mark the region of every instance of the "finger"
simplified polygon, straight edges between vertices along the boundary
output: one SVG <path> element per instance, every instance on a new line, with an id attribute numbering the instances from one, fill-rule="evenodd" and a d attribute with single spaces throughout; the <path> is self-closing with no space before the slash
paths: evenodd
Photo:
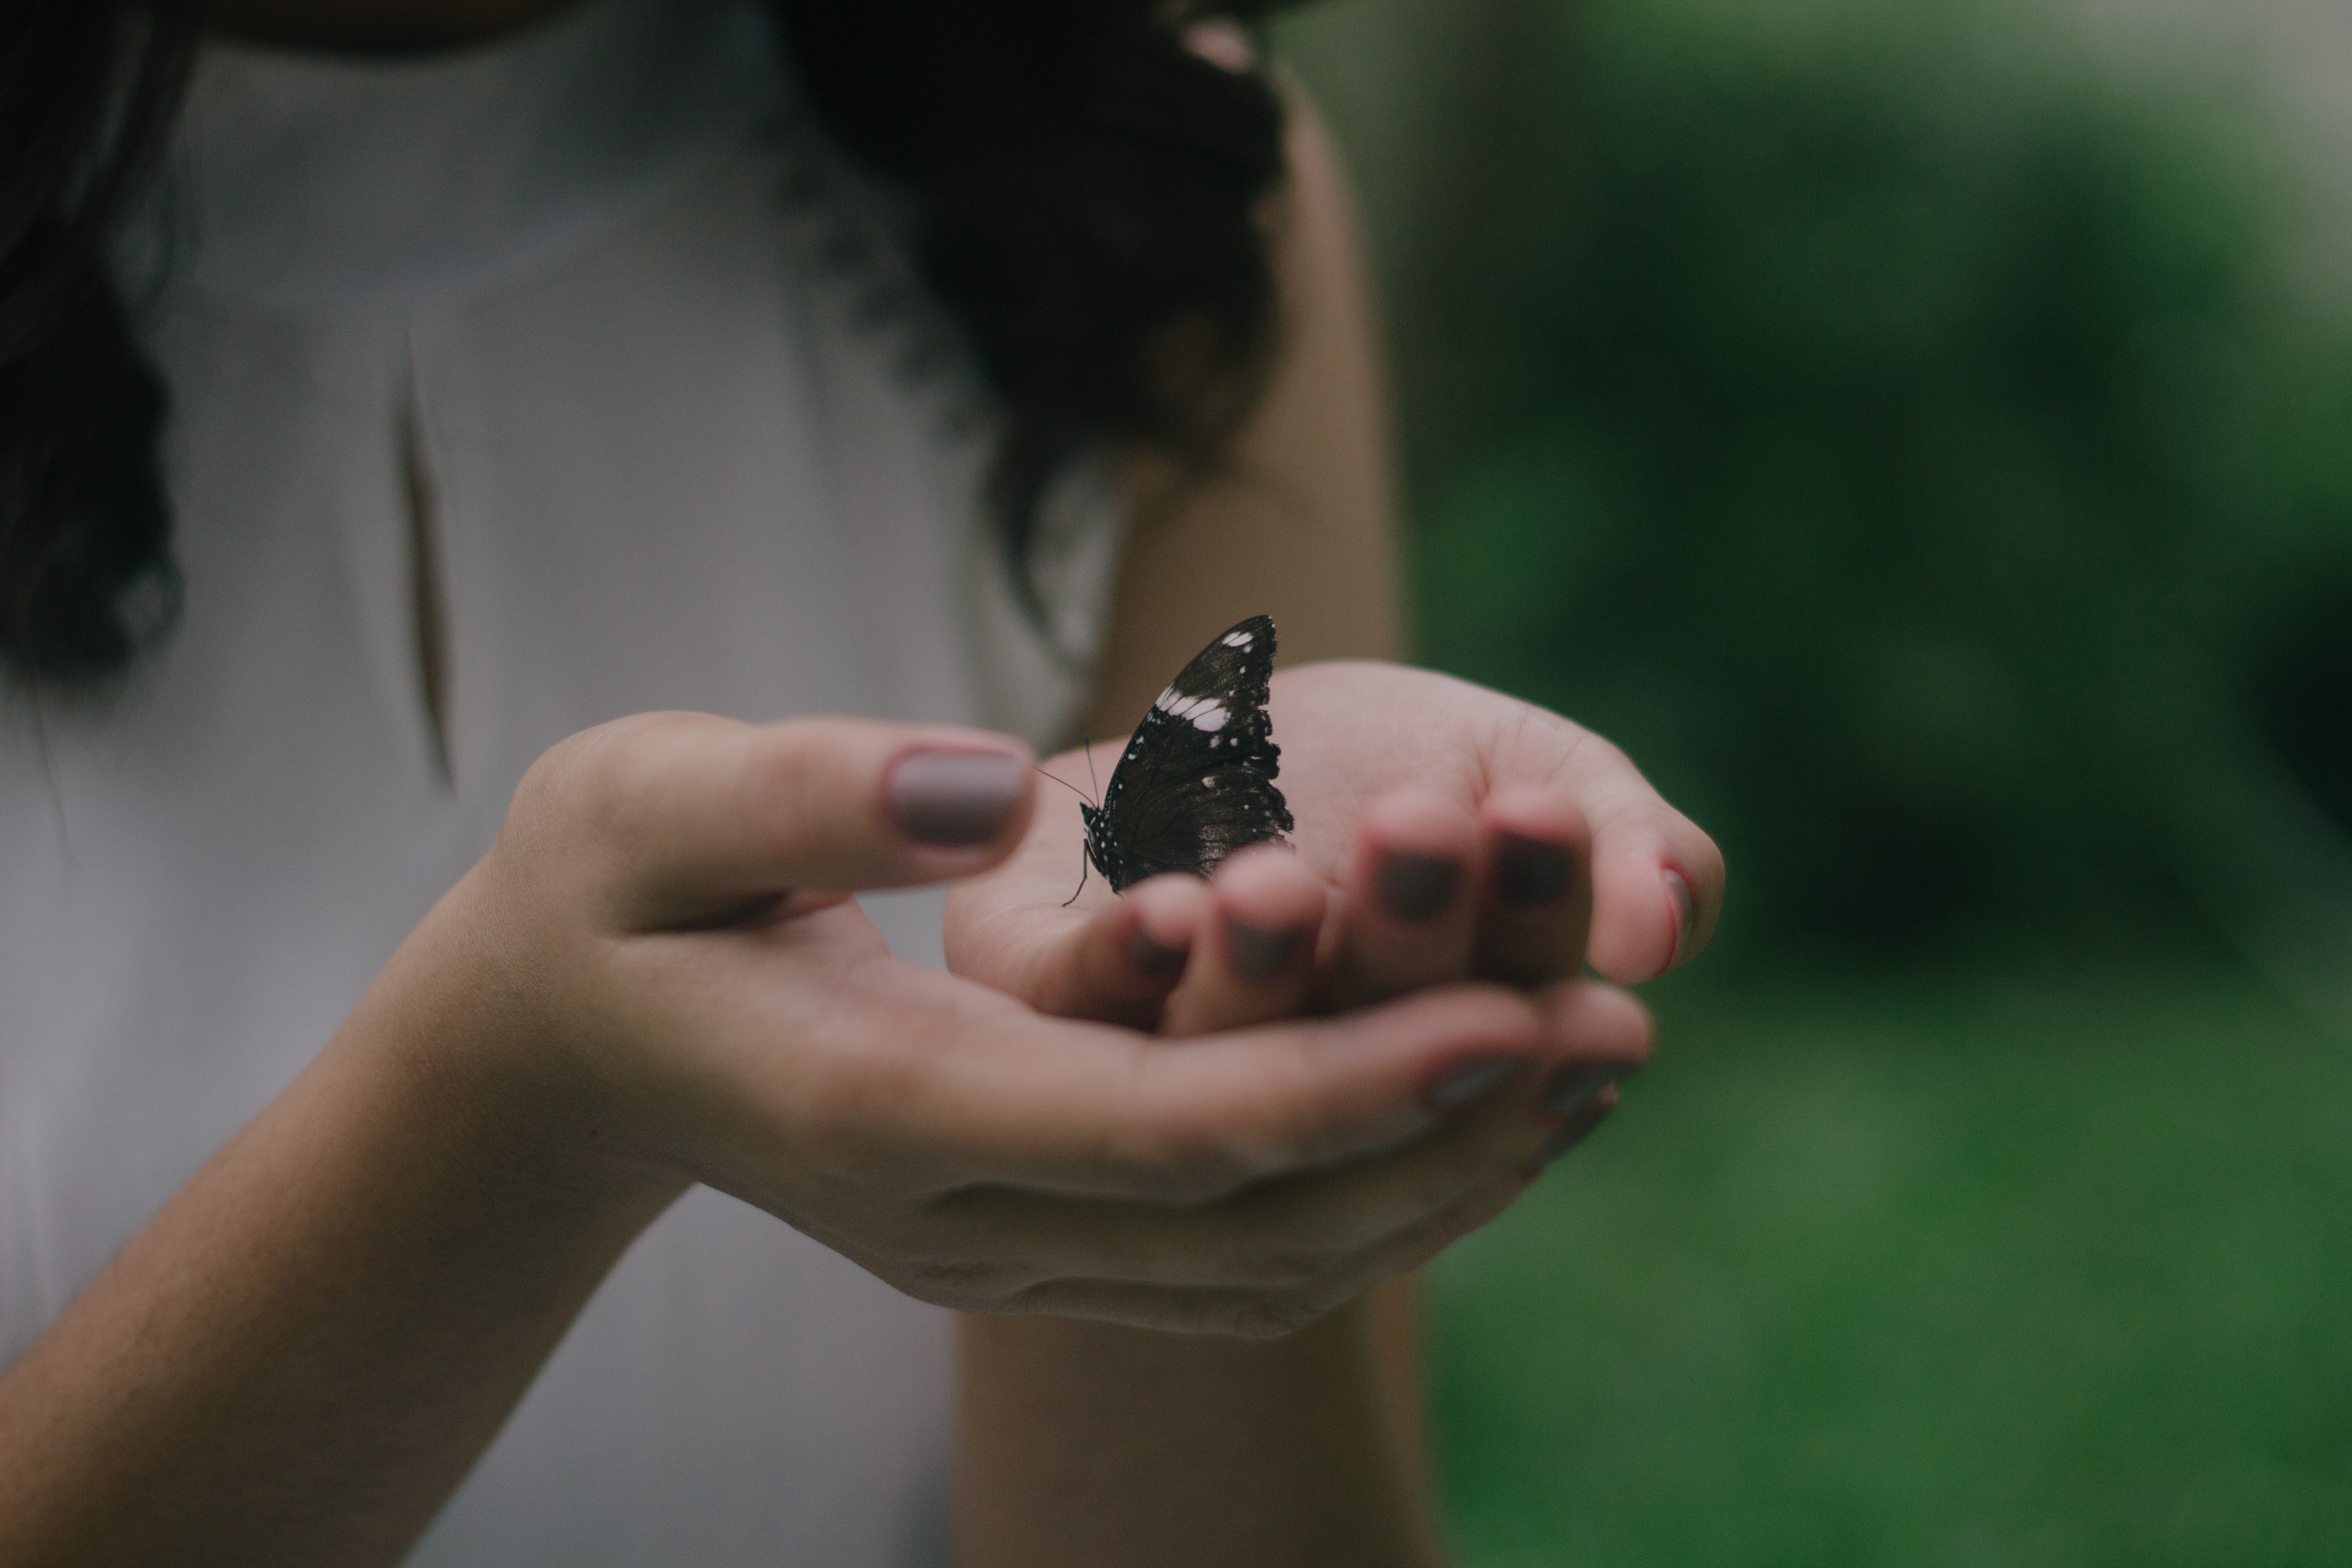
<path id="1" fill-rule="evenodd" d="M 573 738 L 549 788 L 575 790 L 595 838 L 621 861 L 624 918 L 639 926 L 661 926 L 697 910 L 786 889 L 848 890 L 917 885 L 969 874 L 1004 858 L 1020 840 L 1034 795 L 1028 749 L 1012 737 L 969 730 L 821 718 L 759 728 L 702 715 L 663 714 L 619 721 Z"/>
<path id="2" fill-rule="evenodd" d="M 1484 803 L 1480 818 L 1480 865 L 1482 869 L 1474 968 L 1478 976 L 1530 987 L 1572 977 L 1582 972 L 1591 913 L 1590 832 L 1582 814 L 1563 792 L 1519 787 L 1501 789 Z"/>
<path id="3" fill-rule="evenodd" d="M 1633 984 L 1662 975 L 1695 958 L 1711 938 L 1720 910 L 1725 876 L 1721 856 L 1705 834 L 1676 832 L 1690 826 L 1673 813 L 1669 821 L 1645 812 L 1595 823 L 1592 854 L 1592 929 L 1586 955 L 1594 971 L 1620 984 Z"/>
<path id="4" fill-rule="evenodd" d="M 1463 1083 L 1492 1076 L 1498 1063 L 1532 1058 L 1550 1027 L 1534 1001 L 1490 987 L 1438 989 L 1341 1019 L 1295 1022 L 1179 1042 L 1036 1017 L 1009 1005 L 885 1051 L 867 1043 L 838 1053 L 823 1069 L 768 1091 L 805 1146 L 857 1152 L 861 1177 L 933 1195 L 983 1184 L 1178 1205 L 1216 1200 L 1253 1184 L 1393 1148 L 1423 1131 L 1460 1102 Z"/>
<path id="5" fill-rule="evenodd" d="M 1156 1030 L 1171 994 L 1185 975 L 1189 960 L 1213 918 L 1213 900 L 1206 885 L 1189 876 L 1171 874 L 1139 884 L 1110 904 L 1082 910 L 1006 905 L 976 918 L 959 931 L 958 947 L 994 952 L 986 979 L 1049 1016 Z"/>
<path id="6" fill-rule="evenodd" d="M 1477 842 L 1477 825 L 1464 808 L 1441 794 L 1412 792 L 1374 802 L 1364 813 L 1342 879 L 1347 913 L 1333 984 L 1334 1002 L 1343 1008 L 1468 976 L 1477 910 L 1470 882 Z"/>
<path id="7" fill-rule="evenodd" d="M 1244 1286 L 1168 1287 L 1123 1280 L 1074 1279 L 1044 1281 L 979 1310 L 1098 1319 L 1174 1331 L 1257 1339 L 1277 1338 L 1293 1333 L 1390 1281 L 1423 1268 L 1454 1243 L 1501 1216 L 1526 1191 L 1540 1169 L 1517 1173 L 1474 1189 L 1412 1226 L 1379 1239 L 1308 1285 L 1279 1289 Z M 1579 1145 L 1613 1113 L 1617 1101 L 1613 1090 L 1569 1120 L 1555 1136 L 1550 1160 Z"/>
<path id="8" fill-rule="evenodd" d="M 1381 1284 L 1419 1268 L 1452 1243 L 1502 1214 L 1525 1188 L 1524 1181 L 1494 1184 L 1407 1234 L 1391 1238 L 1316 1288 L 1282 1291 L 1232 1287 L 1175 1288 L 1116 1281 L 1076 1279 L 1045 1282 L 985 1310 L 1043 1314 L 1114 1322 L 1172 1332 L 1255 1340 L 1279 1339 L 1297 1332 Z"/>
<path id="9" fill-rule="evenodd" d="M 1315 1287 L 1356 1255 L 1529 1164 L 1544 1147 L 1556 1121 L 1535 1113 L 1532 1084 L 1525 1084 L 1498 1114 L 1462 1117 L 1456 1126 L 1372 1160 L 1244 1193 L 1206 1207 L 1133 1202 L 1085 1202 L 1003 1188 L 975 1189 L 954 1194 L 933 1213 L 947 1242 L 959 1236 L 994 1235 L 1017 1238 L 1002 1259 L 993 1283 L 999 1292 L 1015 1297 L 1058 1279 L 1087 1279 L 1171 1287 L 1291 1290 Z"/>
<path id="10" fill-rule="evenodd" d="M 1059 950 L 1099 913 L 1118 909 L 1119 900 L 1090 867 L 1076 799 L 1066 788 L 1048 788 L 1041 782 L 1021 845 L 1007 860 L 982 874 L 960 879 L 951 891 L 942 934 L 949 969 L 1039 1007 L 1043 984 L 1066 979 L 1054 973 L 1068 957 Z M 1063 783 L 1054 765 L 1066 766 L 1066 757 L 1035 770 L 1042 779 Z"/>
<path id="11" fill-rule="evenodd" d="M 1517 1068 L 1473 1108 L 1465 1106 L 1425 1136 L 1377 1157 L 1248 1190 L 1221 1204 L 1179 1207 L 1137 1203 L 1086 1203 L 1000 1189 L 957 1194 L 934 1211 L 950 1247 L 956 1235 L 992 1234 L 1020 1237 L 996 1284 L 1013 1296 L 1063 1277 L 1177 1287 L 1231 1287 L 1280 1291 L 1318 1288 L 1358 1256 L 1416 1229 L 1474 1194 L 1507 1179 L 1528 1180 L 1615 1103 L 1615 1085 L 1639 1070 L 1648 1047 L 1648 1016 L 1632 998 L 1603 985 L 1580 984 L 1552 1002 L 1556 1027 L 1566 1031 L 1547 1056 Z"/>
<path id="12" fill-rule="evenodd" d="M 1519 1171 L 1520 1179 L 1530 1184 L 1542 1176 L 1549 1168 L 1583 1143 L 1615 1111 L 1621 1102 L 1620 1090 L 1612 1085 L 1593 1096 L 1581 1109 L 1572 1112 Z"/>
<path id="13" fill-rule="evenodd" d="M 1296 1016 L 1304 1011 L 1315 984 L 1315 940 L 1324 922 L 1329 895 L 1323 883 L 1293 855 L 1280 847 L 1264 847 L 1244 850 L 1223 863 L 1208 889 L 1214 906 L 1200 952 L 1167 1007 L 1167 1030 L 1171 1035 L 1192 1036 L 1245 1026 Z"/>
<path id="14" fill-rule="evenodd" d="M 1721 908 L 1725 877 L 1722 856 L 1711 837 L 1664 800 L 1620 750 L 1595 734 L 1582 733 L 1562 766 L 1549 771 L 1551 784 L 1566 788 L 1581 805 L 1591 833 L 1592 915 L 1586 957 L 1595 971 L 1618 984 L 1634 984 L 1655 977 L 1697 955 L 1711 936 Z"/>
<path id="15" fill-rule="evenodd" d="M 1368 1247 L 1318 1284 L 1283 1296 L 1271 1315 L 1276 1322 L 1297 1322 L 1302 1328 L 1396 1279 L 1425 1268 L 1452 1245 L 1499 1217 L 1525 1193 L 1528 1183 L 1514 1176 L 1479 1188 L 1417 1225 Z"/>

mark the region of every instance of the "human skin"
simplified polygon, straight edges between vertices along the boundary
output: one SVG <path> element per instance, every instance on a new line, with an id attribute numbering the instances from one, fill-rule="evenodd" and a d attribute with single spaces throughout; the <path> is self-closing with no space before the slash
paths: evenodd
<path id="1" fill-rule="evenodd" d="M 994 994 L 897 965 L 852 910 L 804 890 L 930 879 L 985 867 L 1020 831 L 957 856 L 910 844 L 876 812 L 881 768 L 907 743 L 1003 748 L 1003 739 L 808 724 L 769 731 L 670 717 L 631 721 L 569 742 L 536 771 L 496 849 L 417 931 L 316 1064 L 189 1185 L 0 1383 L 0 1561 L 394 1561 L 475 1458 L 610 1264 L 679 1191 L 701 1179 L 760 1204 L 920 1297 L 996 1313 L 1006 1279 L 1034 1276 L 1033 1310 L 1096 1313 L 1115 1324 L 1037 1321 L 1044 1363 L 972 1339 L 967 1427 L 991 1457 L 990 1390 L 1028 1400 L 1035 1457 L 1050 1461 L 1106 1436 L 1082 1386 L 1094 1370 L 1157 1377 L 1160 1438 L 1223 1444 L 1190 1486 L 1249 1475 L 1270 1445 L 1301 1436 L 1328 1461 L 1223 1498 L 1255 1561 L 1286 1544 L 1265 1522 L 1289 1514 L 1306 1542 L 1361 1539 L 1373 1563 L 1389 1523 L 1413 1515 L 1409 1433 L 1377 1464 L 1317 1436 L 1399 1427 L 1398 1340 L 1373 1309 L 1351 1304 L 1252 1354 L 1165 1331 L 1265 1332 L 1301 1321 L 1293 1282 L 1234 1274 L 1275 1236 L 1291 1274 L 1315 1251 L 1331 1300 L 1412 1265 L 1476 1220 L 1532 1156 L 1573 1129 L 1536 1093 L 1567 1065 L 1631 1064 L 1647 1048 L 1640 1012 L 1601 990 L 1443 990 L 1363 1018 L 1162 1047 L 1119 1030 L 1049 1025 Z M 1343 461 L 1373 383 L 1308 355 L 1329 401 L 1309 408 L 1277 389 L 1247 443 L 1270 474 L 1311 477 L 1319 550 L 1263 527 L 1258 493 L 1205 493 L 1137 465 L 1144 529 L 1124 585 L 1097 717 L 1139 709 L 1195 621 L 1275 608 L 1294 657 L 1393 649 L 1378 463 Z M 240 31 L 321 47 L 429 48 L 524 24 L 559 5 L 418 6 L 222 6 Z M 1185 1029 L 1307 1006 L 1313 994 L 1218 986 L 1204 962 L 1169 1026 Z M 1149 1450 L 1099 1447 L 1134 1485 L 1087 1499 L 1093 1521 L 1147 1525 L 1177 1493 L 1129 1463 Z M 1234 528 L 1264 552 L 1258 573 L 1204 582 L 1200 563 L 1153 575 L 1154 559 Z M 1013 1561 L 1070 1516 L 1004 1476 L 997 1489 Z M 1517 1087 L 1441 1116 L 1426 1097 L 1466 1066 L 1518 1062 Z M 1214 896 L 1252 910 L 1254 871 L 1242 865 Z M 1281 1392 L 1287 1426 L 1227 1395 Z M 802 895 L 748 924 L 725 918 L 787 891 Z M 1351 798 L 1293 773 L 1296 801 Z"/>
<path id="2" fill-rule="evenodd" d="M 559 745 L 525 780 L 496 846 L 420 926 L 316 1061 L 179 1193 L 0 1382 L 0 1563 L 395 1562 L 478 1456 L 601 1278 L 645 1226 L 696 1181 L 759 1205 L 917 1297 L 955 1307 L 997 1308 L 1007 1279 L 1032 1279 L 1031 1306 L 1162 1329 L 1264 1333 L 1296 1321 L 1235 1259 L 1307 1248 L 1341 1294 L 1415 1266 L 1468 1221 L 1453 1194 L 1485 1190 L 1526 1162 L 1559 1120 L 1511 1099 L 1445 1110 L 1433 1091 L 1467 1066 L 1507 1058 L 1538 1074 L 1569 1061 L 1638 1055 L 1645 1026 L 1633 1007 L 1559 992 L 1452 987 L 1360 1014 L 1181 1041 L 1041 1016 L 999 991 L 898 962 L 840 889 L 910 885 L 985 868 L 1021 841 L 1034 788 L 1025 755 L 1000 737 L 842 720 L 755 728 L 698 715 L 625 720 Z M 911 840 L 886 802 L 893 767 L 910 751 L 994 753 L 1020 790 L 993 837 L 961 849 Z"/>
<path id="3" fill-rule="evenodd" d="M 1283 302 L 1282 350 L 1264 399 L 1223 473 L 1207 480 L 1144 458 L 1130 467 L 1137 514 L 1093 708 L 1084 723 L 1104 768 L 1172 673 L 1211 637 L 1250 614 L 1273 615 L 1283 651 L 1272 704 L 1286 794 L 1302 824 L 1297 860 L 1240 858 L 1210 890 L 1173 879 L 1111 901 L 1097 879 L 1073 912 L 1058 908 L 1079 879 L 1075 796 L 1049 788 L 1022 855 L 951 905 L 950 953 L 958 965 L 1048 1010 L 1184 1032 L 1393 993 L 1476 973 L 1527 984 L 1576 975 L 1586 956 L 1599 974 L 1630 984 L 1697 954 L 1720 905 L 1722 862 L 1711 840 L 1659 798 L 1613 746 L 1538 710 L 1416 672 L 1302 664 L 1398 654 L 1396 533 L 1383 383 L 1349 200 L 1332 148 L 1309 107 L 1294 98 L 1287 192 L 1274 216 Z M 1407 1278 L 1339 1307 L 1285 1340 L 1244 1345 L 1047 1317 L 975 1316 L 965 1320 L 960 1515 L 965 1568 L 1055 1568 L 1061 1564 L 1429 1564 L 1443 1558 L 1428 1492 L 1415 1289 Z M 1427 924 L 1382 921 L 1361 893 L 1391 850 L 1460 861 L 1461 900 Z M 1320 910 L 1319 961 L 1258 982 L 1234 973 L 1225 930 L 1313 923 Z M 1515 912 L 1500 910 L 1498 830 L 1559 849 L 1572 869 L 1556 898 Z M 1148 926 L 1161 949 L 1189 955 L 1181 977 L 1139 973 L 1129 943 Z M 1545 1152 L 1555 1155 L 1615 1105 L 1605 1088 Z M 1047 765 L 1083 785 L 1089 766 L 1075 755 Z"/>
<path id="4" fill-rule="evenodd" d="M 1622 993 L 1573 980 L 1588 951 L 1619 979 L 1643 979 L 1696 952 L 1705 931 L 1686 926 L 1669 873 L 1713 893 L 1714 847 L 1648 791 L 1613 747 L 1565 721 L 1444 676 L 1341 661 L 1277 674 L 1270 705 L 1298 825 L 1293 848 L 1244 851 L 1208 883 L 1164 876 L 1113 899 L 1097 879 L 1066 910 L 1081 835 L 1075 797 L 1049 791 L 1021 851 L 998 870 L 959 886 L 948 920 L 952 965 L 1055 1013 L 1117 1019 L 1181 1036 L 1349 1006 L 1484 975 L 1598 1006 L 1624 1005 Z M 1301 1258 L 1276 1247 L 1253 1263 L 1299 1333 L 1267 1346 L 1190 1340 L 1135 1328 L 1006 1317 L 967 1320 L 963 1518 L 967 1564 L 1428 1563 L 1441 1557 L 1424 1482 L 1409 1293 L 1340 1299 L 1350 1281 L 1306 1273 Z M 1512 1068 L 1486 1092 L 1563 1123 L 1521 1166 L 1453 1195 L 1455 1235 L 1490 1220 L 1617 1104 L 1614 1086 L 1646 1057 L 1646 1030 L 1550 1076 Z M 1270 973 L 1248 963 L 1248 932 L 1301 932 L 1295 954 Z M 1398 867 L 1444 867 L 1452 892 L 1433 900 L 1427 876 L 1396 879 Z M 1525 874 L 1534 847 L 1557 851 L 1555 878 Z M 1046 764 L 1061 776 L 1086 776 L 1073 753 Z M 1588 942 L 1588 910 L 1611 938 Z"/>

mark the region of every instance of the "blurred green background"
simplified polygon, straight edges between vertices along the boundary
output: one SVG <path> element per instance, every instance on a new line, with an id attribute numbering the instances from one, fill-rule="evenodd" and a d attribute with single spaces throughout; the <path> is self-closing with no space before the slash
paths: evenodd
<path id="1" fill-rule="evenodd" d="M 1433 1285 L 1436 1406 L 1451 1519 L 1466 1564 L 2347 1564 L 2352 1547 L 2352 244 L 2342 244 L 2352 129 L 2331 149 L 2281 103 L 2352 31 L 2288 0 L 2164 6 L 1958 0 L 1336 0 L 1286 25 L 1279 41 L 1350 151 L 1390 317 L 1404 430 L 1423 652 L 1432 663 L 1559 707 L 1615 738 L 1724 844 L 1735 879 L 1719 941 L 1702 965 L 1653 989 L 1665 1046 L 1614 1124 L 1500 1226 L 1455 1250 Z"/>

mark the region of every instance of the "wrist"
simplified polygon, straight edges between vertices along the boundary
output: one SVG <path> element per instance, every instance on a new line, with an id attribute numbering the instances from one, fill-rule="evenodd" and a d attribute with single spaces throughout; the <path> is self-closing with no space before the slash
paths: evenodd
<path id="1" fill-rule="evenodd" d="M 617 1091 L 588 1045 L 588 1028 L 549 1003 L 551 994 L 579 988 L 553 944 L 503 906 L 496 867 L 488 858 L 468 872 L 413 931 L 355 1011 L 335 1045 L 369 1064 L 363 1071 L 404 1107 L 395 1114 L 433 1127 L 444 1158 L 529 1209 L 597 1222 L 646 1223 L 694 1184 L 688 1170 L 655 1149 L 626 1112 L 631 1097 Z"/>

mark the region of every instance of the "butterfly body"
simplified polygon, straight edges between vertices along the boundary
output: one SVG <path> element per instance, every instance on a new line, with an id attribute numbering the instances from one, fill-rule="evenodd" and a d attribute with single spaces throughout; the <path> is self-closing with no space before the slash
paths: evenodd
<path id="1" fill-rule="evenodd" d="M 1279 839 L 1296 826 L 1276 781 L 1280 762 L 1265 708 L 1276 652 L 1275 623 L 1261 615 L 1242 622 L 1212 642 L 1181 670 L 1139 727 L 1112 774 L 1100 807 L 1081 805 L 1088 858 L 1117 892 L 1154 875 L 1174 870 L 1206 878 L 1225 857 L 1246 845 Z"/>

